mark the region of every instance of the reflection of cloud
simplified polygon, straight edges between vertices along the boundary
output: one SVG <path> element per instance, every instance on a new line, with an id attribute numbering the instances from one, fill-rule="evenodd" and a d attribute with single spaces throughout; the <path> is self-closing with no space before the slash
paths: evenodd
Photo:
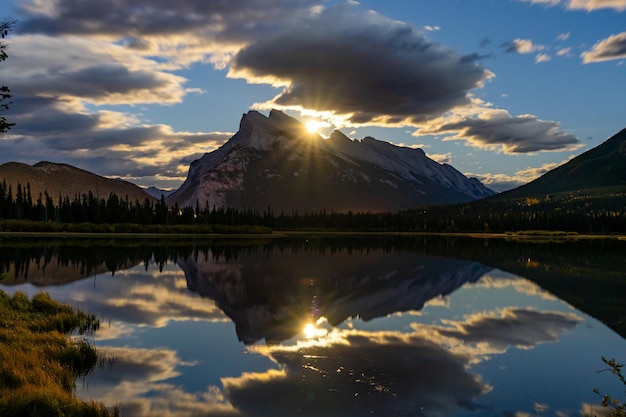
<path id="1" fill-rule="evenodd" d="M 181 374 L 176 367 L 185 366 L 193 366 L 193 364 L 182 362 L 175 351 L 164 349 L 152 349 L 100 347 L 99 352 L 113 359 L 112 365 L 105 365 L 97 368 L 85 381 L 89 391 L 89 396 L 110 405 L 119 404 L 122 408 L 123 415 L 138 417 L 148 417 L 156 415 L 163 417 L 188 417 L 212 415 L 237 415 L 226 401 L 216 387 L 207 387 L 205 392 L 188 393 L 166 381 Z"/>
<path id="2" fill-rule="evenodd" d="M 451 351 L 468 356 L 471 363 L 479 362 L 490 355 L 504 353 L 510 346 L 525 349 L 532 348 L 538 344 L 556 342 L 560 334 L 573 329 L 582 318 L 572 313 L 548 312 L 514 308 L 505 308 L 498 312 L 482 313 L 471 315 L 464 322 L 447 321 L 444 326 L 413 324 L 412 326 L 416 333 L 450 347 Z"/>
<path id="3" fill-rule="evenodd" d="M 245 416 L 310 415 L 338 416 L 387 415 L 445 415 L 459 408 L 473 408 L 475 398 L 488 389 L 477 377 L 467 372 L 464 359 L 423 338 L 405 339 L 396 333 L 378 334 L 371 338 L 369 332 L 344 334 L 347 344 L 305 348 L 295 352 L 276 347 L 271 349 L 271 356 L 282 366 L 283 372 L 244 375 L 240 377 L 223 379 L 225 397 Z"/>
<path id="4" fill-rule="evenodd" d="M 452 414 L 460 408 L 475 409 L 477 398 L 492 388 L 468 371 L 470 365 L 484 359 L 486 354 L 501 354 L 510 346 L 529 348 L 541 343 L 556 340 L 560 334 L 574 327 L 579 319 L 571 314 L 508 308 L 496 313 L 475 314 L 463 322 L 449 322 L 446 326 L 414 325 L 412 334 L 390 331 L 333 330 L 318 340 L 306 340 L 293 345 L 256 345 L 249 348 L 249 352 L 269 356 L 280 369 L 221 378 L 223 389 L 213 386 L 191 393 L 167 381 L 179 375 L 179 367 L 193 364 L 181 362 L 176 352 L 166 349 L 100 348 L 105 355 L 114 358 L 113 366 L 100 368 L 88 380 L 90 395 L 111 404 L 122 403 L 125 414 L 140 417 L 155 415 L 171 417 L 218 416 L 240 416 L 322 415 L 326 416 L 401 415 L 411 416 L 424 415 L 440 416 Z M 536 409 L 546 406 L 537 403 Z"/>
<path id="5" fill-rule="evenodd" d="M 548 300 L 558 300 L 558 298 L 545 290 L 535 283 L 527 279 L 518 277 L 510 278 L 503 278 L 497 277 L 495 278 L 485 274 L 478 283 L 475 284 L 475 287 L 493 288 L 502 288 L 511 287 L 515 289 L 518 293 L 535 296 Z"/>
<path id="6" fill-rule="evenodd" d="M 101 318 L 103 331 L 95 333 L 97 338 L 110 338 L 118 334 L 126 334 L 130 331 L 128 326 L 132 324 L 162 327 L 172 320 L 204 320 L 223 321 L 227 319 L 213 301 L 205 299 L 187 290 L 184 274 L 175 266 L 167 264 L 162 273 L 155 270 L 146 272 L 142 265 L 128 270 L 118 271 L 114 276 L 106 275 L 81 280 L 62 286 L 46 287 L 46 291 L 55 299 L 70 303 Z M 28 285 L 11 287 L 11 291 L 23 290 L 30 294 L 42 290 Z M 68 299 L 68 287 L 71 289 L 72 299 Z M 125 328 L 116 327 L 121 323 L 126 323 Z M 157 279 L 160 285 L 154 284 Z"/>
<path id="7" fill-rule="evenodd" d="M 556 312 L 543 312 L 524 309 L 506 308 L 497 313 L 487 313 L 472 315 L 464 322 L 450 322 L 451 328 L 438 328 L 439 333 L 444 336 L 453 337 L 467 343 L 475 343 L 488 346 L 498 351 L 504 351 L 510 346 L 521 348 L 529 348 L 541 343 L 557 341 L 560 334 L 574 328 L 581 319 L 578 315 Z"/>

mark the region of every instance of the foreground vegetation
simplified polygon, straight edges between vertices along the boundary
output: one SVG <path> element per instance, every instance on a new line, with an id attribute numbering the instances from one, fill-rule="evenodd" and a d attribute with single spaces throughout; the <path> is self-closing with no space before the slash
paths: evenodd
<path id="1" fill-rule="evenodd" d="M 626 402 L 622 402 L 617 398 L 613 398 L 608 394 L 602 394 L 598 389 L 594 389 L 594 392 L 602 398 L 601 403 L 603 410 L 601 411 L 606 411 L 608 417 L 626 417 Z M 626 388 L 626 378 L 622 371 L 624 365 L 619 363 L 614 359 L 607 359 L 603 357 L 602 360 L 608 367 L 605 371 L 610 371 Z M 592 417 L 588 415 L 585 417 Z"/>
<path id="2" fill-rule="evenodd" d="M 94 332 L 100 325 L 95 316 L 81 312 L 51 299 L 46 293 L 39 293 L 30 300 L 24 293 L 18 292 L 12 297 L 0 290 L 0 415 L 4 417 L 106 417 L 120 415 L 117 409 L 111 411 L 101 403 L 90 401 L 82 401 L 73 395 L 77 379 L 86 375 L 97 365 L 99 359 L 92 345 L 84 338 L 70 338 L 71 334 L 87 335 Z"/>

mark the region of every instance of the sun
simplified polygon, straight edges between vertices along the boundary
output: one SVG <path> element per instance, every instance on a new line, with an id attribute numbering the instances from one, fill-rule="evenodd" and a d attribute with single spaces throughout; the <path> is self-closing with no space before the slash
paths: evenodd
<path id="1" fill-rule="evenodd" d="M 309 133 L 318 133 L 321 127 L 323 127 L 324 123 L 319 121 L 313 120 L 309 120 L 305 125 L 306 128 Z"/>

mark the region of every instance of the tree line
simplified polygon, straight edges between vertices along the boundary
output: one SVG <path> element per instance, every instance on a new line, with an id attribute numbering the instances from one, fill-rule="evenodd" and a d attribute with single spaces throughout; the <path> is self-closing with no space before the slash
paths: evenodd
<path id="1" fill-rule="evenodd" d="M 394 213 L 344 212 L 317 210 L 306 212 L 293 211 L 276 213 L 269 207 L 263 210 L 247 208 L 241 209 L 196 204 L 192 207 L 168 206 L 163 196 L 158 200 L 147 198 L 143 201 L 130 201 L 127 196 L 123 198 L 112 192 L 107 198 L 97 197 L 91 192 L 73 196 L 51 196 L 46 192 L 33 198 L 29 182 L 24 186 L 18 183 L 15 190 L 4 181 L 0 185 L 0 219 L 11 220 L 29 220 L 35 222 L 110 224 L 159 225 L 177 225 L 198 226 L 202 225 L 259 226 L 276 230 L 332 230 L 406 232 L 500 232 L 530 230 L 567 231 L 582 233 L 626 233 L 626 206 L 623 199 L 606 198 L 588 199 L 584 202 L 564 199 L 529 200 L 522 203 L 518 201 L 488 200 L 456 205 L 423 207 Z"/>

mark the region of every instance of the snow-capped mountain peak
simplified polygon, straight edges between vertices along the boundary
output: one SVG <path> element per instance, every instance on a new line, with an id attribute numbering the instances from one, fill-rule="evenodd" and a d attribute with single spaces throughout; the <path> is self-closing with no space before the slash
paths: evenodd
<path id="1" fill-rule="evenodd" d="M 267 117 L 254 110 L 243 115 L 238 132 L 220 148 L 191 163 L 187 181 L 167 199 L 171 203 L 177 202 L 181 206 L 204 204 L 220 206 L 272 208 L 276 211 L 293 209 L 308 210 L 318 209 L 376 211 L 385 210 L 392 211 L 423 205 L 462 202 L 484 197 L 494 193 L 475 179 L 469 179 L 451 166 L 438 163 L 426 156 L 423 150 L 403 147 L 369 137 L 354 141 L 337 130 L 325 141 L 321 136 L 307 132 L 303 124 L 280 111 L 272 110 Z"/>

